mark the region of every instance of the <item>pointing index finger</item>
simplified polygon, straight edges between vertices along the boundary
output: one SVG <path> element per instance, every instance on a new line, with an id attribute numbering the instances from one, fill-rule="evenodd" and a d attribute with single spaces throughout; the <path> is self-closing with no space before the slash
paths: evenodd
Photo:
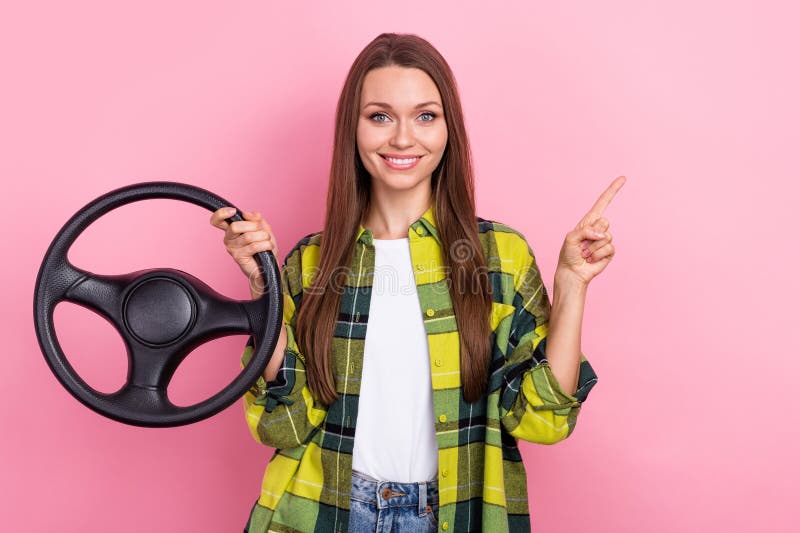
<path id="1" fill-rule="evenodd" d="M 588 213 L 598 216 L 602 215 L 605 210 L 617 192 L 624 184 L 626 180 L 626 176 L 618 176 L 600 196 Z"/>

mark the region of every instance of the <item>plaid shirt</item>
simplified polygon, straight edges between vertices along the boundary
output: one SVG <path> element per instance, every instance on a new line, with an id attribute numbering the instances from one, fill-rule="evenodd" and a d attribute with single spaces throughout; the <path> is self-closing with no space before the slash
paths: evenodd
<path id="1" fill-rule="evenodd" d="M 459 337 L 446 279 L 441 245 L 434 222 L 433 205 L 407 231 L 422 316 L 428 340 L 439 470 L 439 530 L 444 531 L 530 531 L 526 475 L 517 439 L 549 445 L 567 438 L 573 431 L 580 408 L 598 377 L 581 352 L 578 390 L 573 396 L 562 391 L 544 355 L 551 305 L 533 253 L 523 235 L 505 224 L 476 217 L 493 292 L 490 375 L 487 393 L 477 403 L 465 403 L 461 390 Z M 317 270 L 322 232 L 307 235 L 288 253 L 283 265 L 284 316 L 288 337 L 284 362 L 275 379 L 267 384 L 261 376 L 244 398 L 245 417 L 252 436 L 260 443 L 276 449 L 264 472 L 260 496 L 253 506 L 247 523 L 250 533 L 310 531 L 347 532 L 349 516 L 352 458 L 375 257 L 371 231 L 360 225 L 350 268 L 343 283 L 340 312 L 332 341 L 335 383 L 340 398 L 329 407 L 313 400 L 306 382 L 304 358 L 295 340 L 296 312 Z M 252 357 L 254 346 L 252 335 L 242 355 L 242 369 Z"/>

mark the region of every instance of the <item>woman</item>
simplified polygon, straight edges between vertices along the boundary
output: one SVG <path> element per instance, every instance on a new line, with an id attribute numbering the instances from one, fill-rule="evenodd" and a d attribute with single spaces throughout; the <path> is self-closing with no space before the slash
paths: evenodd
<path id="1" fill-rule="evenodd" d="M 579 410 L 598 377 L 580 350 L 580 326 L 588 282 L 604 269 L 614 254 L 608 220 L 600 215 L 625 178 L 617 179 L 564 241 L 556 274 L 552 309 L 532 251 L 523 235 L 506 224 L 476 217 L 470 151 L 455 81 L 446 60 L 426 41 L 416 35 L 383 33 L 358 55 L 348 74 L 337 107 L 335 137 L 324 228 L 299 240 L 283 261 L 284 328 L 264 375 L 244 397 L 246 420 L 255 440 L 276 449 L 265 471 L 260 495 L 252 508 L 245 531 L 530 531 L 526 477 L 517 439 L 550 445 L 571 435 Z M 263 280 L 252 254 L 266 250 L 278 251 L 275 235 L 259 213 L 244 212 L 245 221 L 225 222 L 232 213 L 223 208 L 212 215 L 211 223 L 225 230 L 224 244 L 251 281 L 253 298 L 260 296 Z M 242 368 L 252 357 L 254 342 L 251 336 L 242 356 Z"/>

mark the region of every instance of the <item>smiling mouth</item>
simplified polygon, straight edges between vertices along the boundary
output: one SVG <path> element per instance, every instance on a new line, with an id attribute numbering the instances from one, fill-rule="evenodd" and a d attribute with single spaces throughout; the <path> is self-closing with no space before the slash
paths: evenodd
<path id="1" fill-rule="evenodd" d="M 384 155 L 385 154 L 378 154 L 383 158 L 398 164 L 407 164 L 415 161 L 421 158 L 421 155 L 407 156 L 400 157 Z"/>
<path id="2" fill-rule="evenodd" d="M 383 159 L 388 167 L 395 170 L 405 170 L 413 168 L 418 163 L 422 156 L 395 157 L 382 154 L 379 154 Z"/>

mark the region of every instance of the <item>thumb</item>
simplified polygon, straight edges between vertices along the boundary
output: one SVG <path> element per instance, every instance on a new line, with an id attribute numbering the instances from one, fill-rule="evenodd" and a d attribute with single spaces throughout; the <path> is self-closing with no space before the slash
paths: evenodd
<path id="1" fill-rule="evenodd" d="M 599 232 L 590 225 L 586 225 L 569 232 L 566 241 L 573 245 L 579 244 L 583 241 L 592 241 L 600 239 L 606 236 L 604 233 Z"/>
<path id="2" fill-rule="evenodd" d="M 592 225 L 588 225 L 581 229 L 580 235 L 585 239 L 589 239 L 594 240 L 605 238 L 606 234 L 597 230 Z"/>

